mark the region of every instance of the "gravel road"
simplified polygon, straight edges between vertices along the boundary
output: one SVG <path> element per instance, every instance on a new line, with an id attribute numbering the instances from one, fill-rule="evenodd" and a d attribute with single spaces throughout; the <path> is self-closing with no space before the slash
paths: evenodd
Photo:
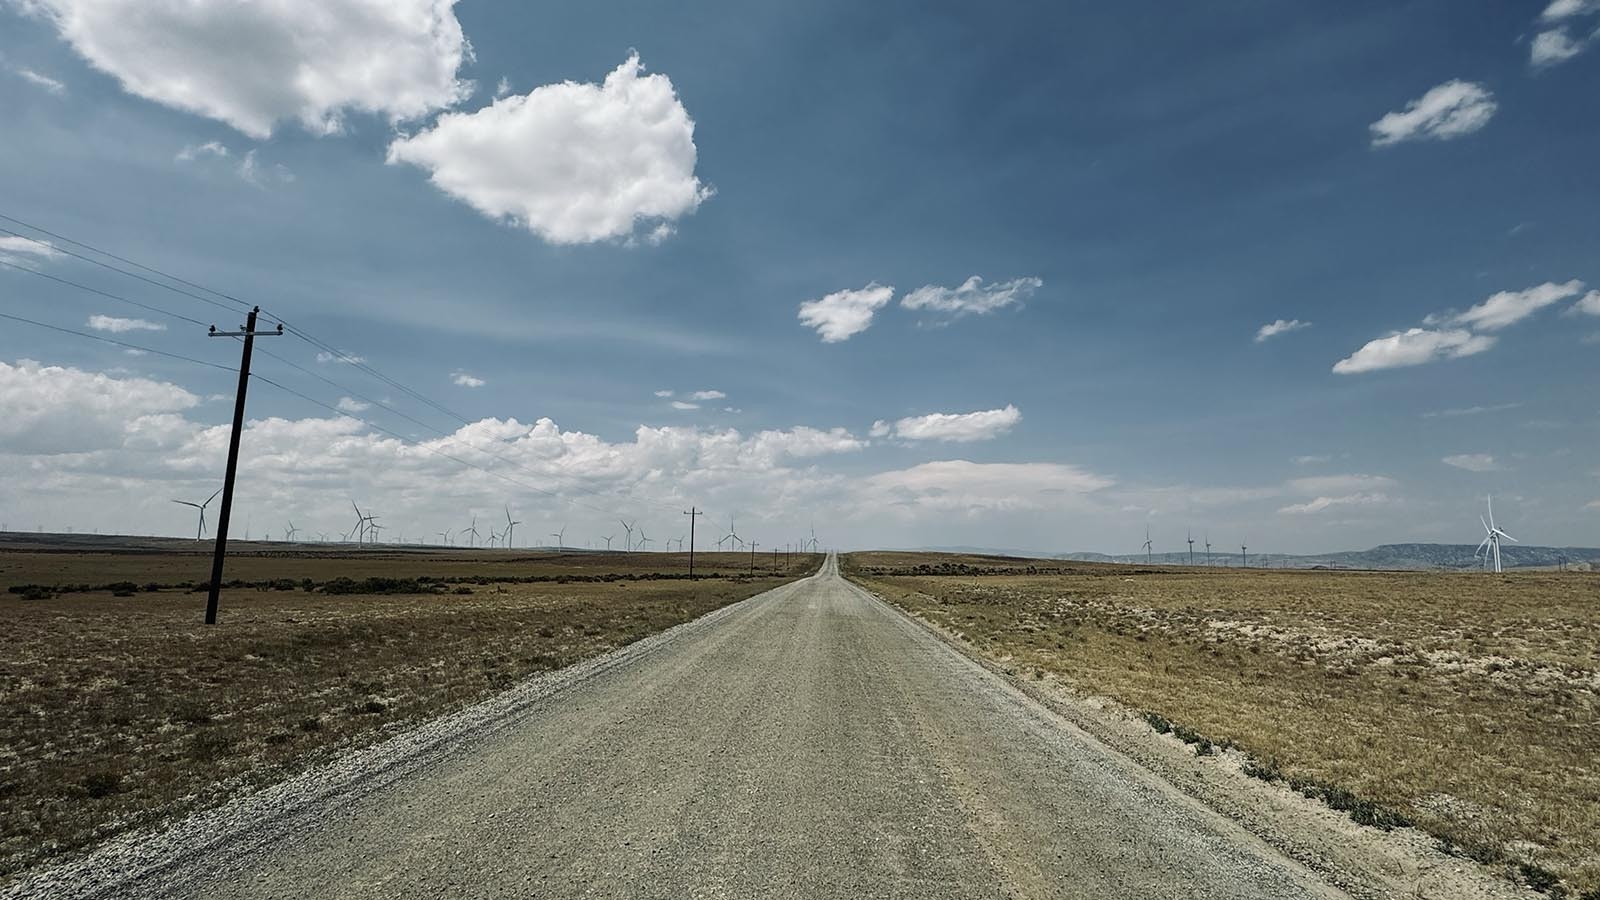
<path id="1" fill-rule="evenodd" d="M 462 719 L 429 741 L 414 737 L 359 758 L 319 791 L 298 789 L 266 797 L 23 886 L 34 895 L 227 898 L 644 897 L 838 897 L 1287 898 L 1344 896 L 1227 820 L 1199 806 L 1035 703 L 838 575 L 831 556 L 817 576 L 768 592 L 575 671 L 520 699 Z"/>

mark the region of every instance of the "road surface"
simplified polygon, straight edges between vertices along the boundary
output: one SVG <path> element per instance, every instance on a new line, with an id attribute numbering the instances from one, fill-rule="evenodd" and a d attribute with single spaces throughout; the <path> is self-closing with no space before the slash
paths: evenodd
<path id="1" fill-rule="evenodd" d="M 278 817 L 268 839 L 228 838 L 116 888 L 124 896 L 231 898 L 725 897 L 914 898 L 1291 898 L 1344 896 L 1227 821 L 1187 799 L 1061 721 L 915 624 L 842 579 L 831 556 L 818 575 L 753 598 L 529 705 L 510 724 L 456 742 L 430 762 L 375 788 L 325 798 Z"/>

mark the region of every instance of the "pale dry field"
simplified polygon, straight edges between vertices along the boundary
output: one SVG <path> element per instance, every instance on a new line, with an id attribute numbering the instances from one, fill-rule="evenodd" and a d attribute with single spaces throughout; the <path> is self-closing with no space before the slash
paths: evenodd
<path id="1" fill-rule="evenodd" d="M 1600 898 L 1600 577 L 1590 573 L 1516 572 L 1503 575 L 1157 568 L 919 554 L 865 553 L 846 557 L 846 571 L 887 599 L 974 643 L 982 652 L 1025 674 L 1056 676 L 1077 692 L 1109 696 L 1193 738 L 1195 746 L 1235 745 L 1254 757 L 1256 775 L 1290 782 L 1378 826 L 1411 822 L 1437 836 L 1455 851 L 1500 867 L 1517 880 L 1569 895 Z"/>

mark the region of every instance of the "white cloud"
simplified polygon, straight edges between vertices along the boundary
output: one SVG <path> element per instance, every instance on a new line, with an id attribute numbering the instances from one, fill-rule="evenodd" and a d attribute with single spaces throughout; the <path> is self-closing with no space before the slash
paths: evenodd
<path id="1" fill-rule="evenodd" d="M 316 356 L 317 362 L 325 364 L 331 362 L 336 362 L 353 365 L 365 363 L 367 361 L 365 357 L 354 355 L 339 356 L 329 352 L 319 352 Z"/>
<path id="2" fill-rule="evenodd" d="M 1585 295 L 1570 310 L 1575 313 L 1580 313 L 1589 315 L 1600 316 L 1600 290 L 1594 290 Z"/>
<path id="3" fill-rule="evenodd" d="M 472 388 L 477 388 L 485 385 L 486 381 L 460 370 L 451 373 L 451 380 L 455 385 Z"/>
<path id="4" fill-rule="evenodd" d="M 371 404 L 349 397 L 341 397 L 336 404 L 337 409 L 346 413 L 357 414 L 365 411 L 371 408 Z"/>
<path id="5" fill-rule="evenodd" d="M 1477 405 L 1469 407 L 1450 408 L 1422 413 L 1422 418 L 1449 418 L 1476 415 L 1491 412 L 1510 410 L 1521 406 L 1520 401 L 1500 404 L 1486 405 Z"/>
<path id="6" fill-rule="evenodd" d="M 799 308 L 798 318 L 803 324 L 816 330 L 824 342 L 830 343 L 843 341 L 869 328 L 876 312 L 888 304 L 893 296 L 894 288 L 874 282 L 859 290 L 844 290 L 826 295 L 820 299 L 802 303 Z"/>
<path id="7" fill-rule="evenodd" d="M 1461 325 L 1482 331 L 1495 331 L 1516 323 L 1543 308 L 1578 294 L 1584 289 L 1584 282 L 1575 279 L 1562 284 L 1548 282 L 1519 291 L 1503 291 L 1495 293 L 1484 301 L 1449 319 L 1452 324 Z"/>
<path id="8" fill-rule="evenodd" d="M 13 235 L 0 235 L 0 260 L 13 263 L 22 262 L 33 262 L 58 258 L 65 255 L 48 241 L 31 239 Z"/>
<path id="9" fill-rule="evenodd" d="M 976 463 L 964 460 L 927 462 L 907 469 L 887 472 L 867 477 L 861 486 L 860 499 L 863 508 L 881 509 L 910 519 L 931 512 L 955 512 L 971 515 L 989 511 L 1055 509 L 1076 495 L 1087 495 L 1111 487 L 1115 481 L 1073 465 L 1046 463 Z"/>
<path id="10" fill-rule="evenodd" d="M 1474 472 L 1483 472 L 1494 471 L 1500 468 L 1493 456 L 1489 454 L 1459 454 L 1443 457 L 1442 462 L 1450 466 Z"/>
<path id="11" fill-rule="evenodd" d="M 1380 506 L 1391 502 L 1387 494 L 1375 493 L 1361 493 L 1338 496 L 1318 496 L 1304 503 L 1292 504 L 1279 508 L 1278 513 L 1288 515 L 1312 515 L 1332 508 Z"/>
<path id="12" fill-rule="evenodd" d="M 266 139 L 279 121 L 296 120 L 314 134 L 338 133 L 347 111 L 378 113 L 397 121 L 415 119 L 468 97 L 472 87 L 455 76 L 471 51 L 452 9 L 455 0 L 281 0 L 253 4 L 232 0 L 26 0 L 22 6 L 49 20 L 69 44 L 93 66 L 117 78 L 126 91 L 156 102 L 225 122 L 253 138 Z"/>
<path id="13" fill-rule="evenodd" d="M 473 113 L 445 113 L 430 127 L 391 142 L 387 155 L 390 164 L 409 163 L 428 170 L 433 185 L 491 218 L 521 226 L 553 244 L 578 244 L 631 236 L 641 221 L 655 228 L 695 211 L 713 192 L 695 176 L 694 124 L 665 74 L 646 75 L 636 53 L 608 75 L 603 84 L 566 82 L 538 87 L 528 94 L 502 97 Z M 658 240 L 669 232 L 650 231 L 650 237 Z"/>
<path id="14" fill-rule="evenodd" d="M 1597 499 L 1585 504 L 1584 509 L 1589 510 L 1600 511 L 1600 499 Z"/>
<path id="15" fill-rule="evenodd" d="M 1036 277 L 1022 277 L 1008 281 L 984 285 L 980 276 L 973 275 L 956 288 L 927 285 L 910 292 L 902 297 L 900 304 L 903 308 L 941 313 L 955 319 L 970 314 L 987 314 L 1007 306 L 1018 305 L 1043 285 L 1042 280 Z"/>
<path id="16" fill-rule="evenodd" d="M 229 149 L 222 143 L 215 140 L 196 145 L 186 145 L 176 154 L 175 159 L 179 161 L 192 161 L 204 156 L 210 156 L 218 158 L 227 158 L 230 154 Z"/>
<path id="17" fill-rule="evenodd" d="M 1330 462 L 1332 457 L 1328 455 L 1301 455 L 1293 458 L 1293 462 L 1297 465 L 1306 465 L 1321 464 Z"/>
<path id="18" fill-rule="evenodd" d="M 1405 141 L 1426 139 L 1447 140 L 1470 134 L 1484 127 L 1496 111 L 1497 105 L 1491 93 L 1482 85 L 1453 79 L 1435 87 L 1400 111 L 1389 112 L 1370 126 L 1373 146 L 1387 146 Z"/>
<path id="19" fill-rule="evenodd" d="M 59 96 L 66 94 L 66 86 L 58 80 L 27 68 L 15 68 L 14 70 L 18 76 L 52 94 Z"/>
<path id="20" fill-rule="evenodd" d="M 1475 335 L 1465 330 L 1431 330 L 1412 328 L 1407 331 L 1372 340 L 1348 357 L 1336 363 L 1331 370 L 1338 374 L 1354 374 L 1386 369 L 1419 365 L 1436 360 L 1460 358 L 1480 353 L 1492 347 L 1496 340 L 1493 336 Z"/>
<path id="21" fill-rule="evenodd" d="M 695 410 L 700 408 L 700 405 L 696 403 L 678 400 L 671 401 L 672 408 L 682 411 Z"/>
<path id="22" fill-rule="evenodd" d="M 512 89 L 511 83 L 507 77 L 502 76 L 499 80 L 496 86 L 494 96 L 498 98 L 508 95 Z"/>
<path id="23" fill-rule="evenodd" d="M 50 454 L 73 454 L 120 447 L 164 431 L 175 420 L 175 414 L 198 405 L 199 398 L 178 386 L 139 378 L 114 378 L 73 368 L 46 366 L 31 360 L 20 360 L 15 366 L 0 361 L 0 409 L 7 411 L 0 418 L 0 453 Z"/>
<path id="24" fill-rule="evenodd" d="M 293 173 L 285 166 L 281 164 L 266 166 L 259 163 L 256 149 L 251 149 L 245 154 L 236 170 L 239 177 L 248 183 L 258 187 L 265 187 L 272 183 L 289 183 L 295 180 Z"/>
<path id="25" fill-rule="evenodd" d="M 1540 18 L 1545 21 L 1555 22 L 1590 13 L 1600 12 L 1600 0 L 1553 0 L 1542 13 Z"/>
<path id="26" fill-rule="evenodd" d="M 1279 319 L 1259 327 L 1254 339 L 1256 343 L 1261 343 L 1273 337 L 1306 328 L 1311 327 L 1312 323 L 1294 319 L 1289 320 Z"/>
<path id="27" fill-rule="evenodd" d="M 1571 59 L 1584 51 L 1589 43 L 1588 39 L 1574 40 L 1564 28 L 1557 28 L 1538 33 L 1530 44 L 1530 64 L 1541 67 L 1553 65 Z"/>
<path id="28" fill-rule="evenodd" d="M 672 390 L 658 390 L 654 392 L 654 396 L 658 398 L 670 398 L 674 396 L 675 392 Z"/>
<path id="29" fill-rule="evenodd" d="M 136 318 L 121 318 L 103 315 L 91 315 L 87 321 L 86 326 L 94 330 L 116 333 L 124 333 L 136 331 L 167 331 L 167 325 Z"/>
<path id="30" fill-rule="evenodd" d="M 691 393 L 690 398 L 696 401 L 705 401 L 726 399 L 727 395 L 723 392 L 719 390 L 702 390 Z"/>
<path id="31" fill-rule="evenodd" d="M 934 440 L 952 442 L 972 442 L 992 439 L 1006 433 L 1021 420 L 1020 411 L 1012 404 L 1003 408 L 960 414 L 939 413 L 902 418 L 891 425 L 882 421 L 875 422 L 869 435 L 876 437 L 892 436 L 909 441 Z"/>

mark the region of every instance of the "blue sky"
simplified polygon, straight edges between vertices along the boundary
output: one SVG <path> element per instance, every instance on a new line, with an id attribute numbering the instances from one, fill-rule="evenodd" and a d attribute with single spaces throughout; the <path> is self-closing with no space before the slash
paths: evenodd
<path id="1" fill-rule="evenodd" d="M 0 213 L 253 301 L 476 424 L 457 421 L 291 336 L 261 345 L 351 390 L 346 392 L 266 358 L 257 371 L 331 406 L 355 391 L 457 437 L 444 439 L 381 407 L 351 411 L 406 443 L 268 386 L 252 387 L 239 515 L 276 534 L 286 521 L 338 534 L 353 496 L 413 539 L 515 506 L 531 541 L 567 522 L 580 545 L 637 516 L 674 538 L 689 503 L 741 518 L 764 547 L 816 530 L 837 546 L 974 545 L 1131 552 L 1150 525 L 1159 549 L 1179 549 L 1186 529 L 1267 551 L 1317 551 L 1404 540 L 1476 542 L 1483 493 L 1514 536 L 1543 544 L 1600 544 L 1600 306 L 1595 193 L 1600 6 L 1575 0 L 1494 4 L 1467 16 L 1447 2 L 1284 4 L 1144 11 L 1109 5 L 739 4 L 534 6 L 409 0 L 390 18 L 345 0 L 242 14 L 232 4 L 43 0 L 0 4 Z M 219 480 L 231 375 L 8 321 L 0 322 L 0 467 L 0 518 L 11 526 L 183 533 L 194 525 L 170 497 L 206 496 Z M 0 308 L 15 315 L 226 364 L 237 352 L 190 324 L 0 267 Z M 239 317 L 13 238 L 3 259 L 226 327 Z M 146 320 L 166 330 L 95 331 L 90 316 Z"/>

